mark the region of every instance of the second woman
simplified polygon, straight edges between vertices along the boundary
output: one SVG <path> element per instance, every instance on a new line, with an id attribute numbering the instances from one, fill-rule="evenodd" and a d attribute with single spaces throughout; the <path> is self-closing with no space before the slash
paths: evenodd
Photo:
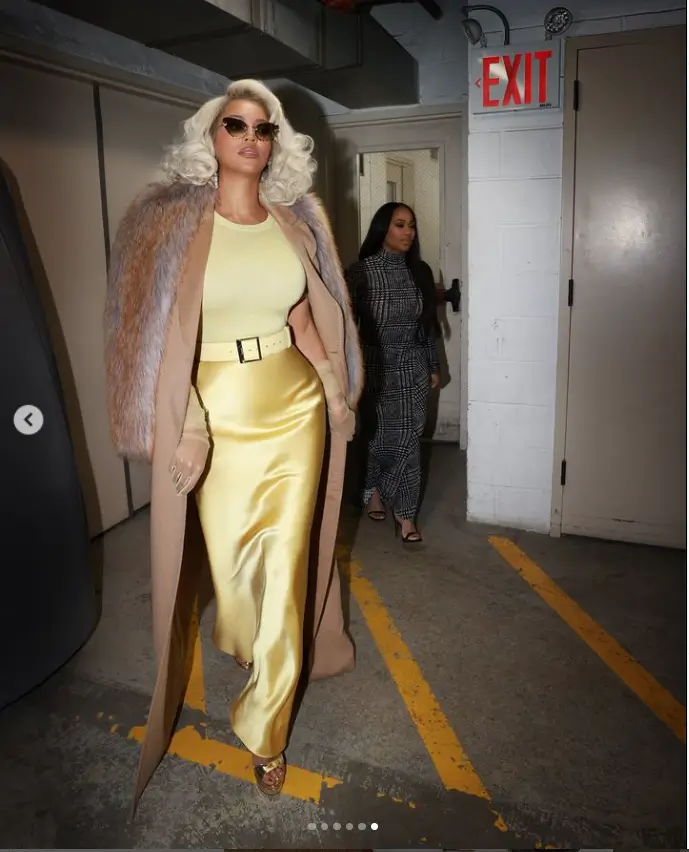
<path id="1" fill-rule="evenodd" d="M 432 271 L 421 259 L 415 212 L 407 206 L 390 201 L 375 213 L 359 254 L 359 261 L 346 272 L 363 346 L 366 378 L 362 411 L 364 432 L 368 439 L 368 453 L 363 500 L 370 518 L 375 521 L 384 521 L 389 508 L 405 543 L 417 543 L 423 540 L 415 524 L 420 500 L 421 476 L 420 442 L 425 426 L 429 389 L 440 385 L 440 368 L 435 339 L 439 329 L 436 313 L 435 289 Z"/>

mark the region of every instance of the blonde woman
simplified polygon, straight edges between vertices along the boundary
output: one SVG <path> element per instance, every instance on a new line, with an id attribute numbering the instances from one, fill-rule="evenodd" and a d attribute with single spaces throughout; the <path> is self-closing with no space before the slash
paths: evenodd
<path id="1" fill-rule="evenodd" d="M 309 191 L 315 169 L 311 139 L 292 130 L 276 97 L 259 81 L 241 80 L 186 121 L 182 142 L 168 150 L 165 182 L 149 187 L 133 204 L 122 220 L 113 249 L 106 313 L 106 353 L 111 431 L 120 454 L 152 461 L 151 544 L 154 636 L 158 668 L 135 794 L 135 805 L 166 749 L 182 695 L 188 639 L 189 597 L 197 592 L 182 570 L 189 554 L 191 513 L 187 522 L 187 495 L 194 493 L 217 602 L 214 642 L 249 673 L 247 684 L 230 711 L 234 732 L 250 751 L 257 785 L 267 796 L 280 793 L 286 775 L 285 751 L 297 684 L 305 662 L 311 678 L 338 675 L 354 668 L 353 646 L 344 629 L 334 548 L 341 498 L 346 445 L 354 433 L 354 410 L 363 386 L 359 344 L 339 261 L 325 213 Z M 306 612 L 311 541 L 316 585 L 312 611 Z M 312 630 L 306 662 L 303 641 L 306 616 Z"/>

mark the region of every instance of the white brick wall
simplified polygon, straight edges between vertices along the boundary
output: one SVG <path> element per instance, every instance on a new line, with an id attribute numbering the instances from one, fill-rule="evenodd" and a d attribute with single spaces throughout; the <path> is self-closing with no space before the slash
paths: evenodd
<path id="1" fill-rule="evenodd" d="M 468 519 L 545 532 L 550 528 L 553 453 L 560 241 L 562 152 L 562 111 L 470 117 L 468 157 L 469 199 L 468 217 L 469 239 L 469 321 Z M 594 3 L 582 1 L 568 3 L 576 22 L 567 34 L 572 36 L 685 23 L 687 11 L 667 11 L 670 0 L 622 3 L 618 0 Z M 530 26 L 520 26 L 504 3 L 502 7 L 513 26 L 512 43 L 538 42 L 544 37 L 540 21 L 549 4 L 529 12 L 521 5 L 520 19 Z M 625 6 L 639 14 L 620 15 Z M 494 27 L 489 16 L 485 16 L 486 30 Z M 488 43 L 500 43 L 498 34 Z"/>

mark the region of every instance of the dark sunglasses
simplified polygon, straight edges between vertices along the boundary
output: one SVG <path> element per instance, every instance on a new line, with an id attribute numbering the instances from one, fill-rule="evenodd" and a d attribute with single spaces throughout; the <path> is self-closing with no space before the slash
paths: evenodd
<path id="1" fill-rule="evenodd" d="M 240 138 L 246 136 L 251 128 L 245 121 L 239 118 L 230 117 L 222 118 L 222 125 L 231 137 L 236 138 Z M 279 126 L 267 121 L 261 121 L 252 129 L 258 141 L 268 141 L 273 142 L 277 138 L 279 131 Z"/>

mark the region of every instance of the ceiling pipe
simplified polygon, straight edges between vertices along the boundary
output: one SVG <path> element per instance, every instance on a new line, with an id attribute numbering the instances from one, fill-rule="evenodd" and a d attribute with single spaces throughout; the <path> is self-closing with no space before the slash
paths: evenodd
<path id="1" fill-rule="evenodd" d="M 349 13 L 370 13 L 373 9 L 389 5 L 395 5 L 401 3 L 417 3 L 432 17 L 436 20 L 441 20 L 444 14 L 442 9 L 435 0 L 317 0 L 322 4 L 334 10 Z"/>
<path id="2" fill-rule="evenodd" d="M 443 11 L 435 0 L 418 0 L 418 2 L 429 15 L 436 20 L 442 19 L 443 15 Z"/>

